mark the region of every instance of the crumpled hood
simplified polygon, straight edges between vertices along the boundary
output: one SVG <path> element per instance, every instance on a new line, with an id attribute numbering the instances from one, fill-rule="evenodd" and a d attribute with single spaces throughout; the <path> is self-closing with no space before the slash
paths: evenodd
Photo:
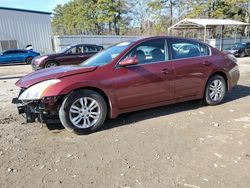
<path id="1" fill-rule="evenodd" d="M 91 72 L 97 69 L 97 67 L 96 66 L 90 67 L 85 67 L 79 66 L 75 65 L 77 66 L 62 66 L 45 69 L 33 72 L 23 77 L 19 80 L 16 82 L 16 86 L 23 88 L 27 88 L 31 86 L 40 82 L 52 79 L 58 79 L 64 77 L 73 75 L 78 74 L 84 73 Z"/>

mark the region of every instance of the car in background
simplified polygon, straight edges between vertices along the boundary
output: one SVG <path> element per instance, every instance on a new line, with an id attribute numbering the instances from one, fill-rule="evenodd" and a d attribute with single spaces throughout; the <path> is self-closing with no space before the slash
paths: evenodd
<path id="1" fill-rule="evenodd" d="M 25 50 L 18 49 L 14 50 L 7 50 L 0 53 L 0 64 L 20 63 L 26 62 L 24 63 L 30 64 L 32 61 L 32 59 L 40 55 L 41 54 L 32 50 Z"/>
<path id="2" fill-rule="evenodd" d="M 20 114 L 26 114 L 26 119 L 29 123 L 37 121 L 48 123 L 50 119 L 59 118 L 63 126 L 69 130 L 78 133 L 90 133 L 95 131 L 102 126 L 106 118 L 116 118 L 119 114 L 151 108 L 190 100 L 203 99 L 206 104 L 211 105 L 221 104 L 227 92 L 231 90 L 237 83 L 239 79 L 239 69 L 235 59 L 204 43 L 195 40 L 184 38 L 158 36 L 139 39 L 134 41 L 122 42 L 112 46 L 100 52 L 79 65 L 71 66 L 64 66 L 47 69 L 34 72 L 20 79 L 16 84 L 21 89 L 18 97 L 13 99 L 13 103 L 17 104 L 18 110 Z M 199 53 L 194 52 L 192 47 L 187 54 L 176 51 L 175 47 L 185 44 L 189 44 L 194 46 L 195 51 L 199 49 Z"/>
<path id="3" fill-rule="evenodd" d="M 69 46 L 58 53 L 40 56 L 36 58 L 32 61 L 32 66 L 33 70 L 38 70 L 40 69 L 54 67 L 62 65 L 76 65 L 81 63 L 100 51 L 103 50 L 103 47 L 98 45 L 88 44 L 79 44 L 77 45 Z"/>
<path id="4" fill-rule="evenodd" d="M 241 57 L 250 56 L 250 42 L 245 42 L 241 43 L 235 43 L 234 45 L 227 48 L 226 47 L 226 51 L 225 49 L 224 52 L 233 54 L 233 55 L 237 57 Z"/>

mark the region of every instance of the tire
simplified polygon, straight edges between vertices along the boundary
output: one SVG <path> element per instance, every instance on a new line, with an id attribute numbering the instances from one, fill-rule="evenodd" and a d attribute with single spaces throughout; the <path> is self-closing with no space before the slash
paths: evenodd
<path id="1" fill-rule="evenodd" d="M 205 91 L 204 102 L 209 105 L 216 105 L 221 103 L 225 96 L 227 88 L 225 79 L 221 76 L 216 74 L 209 78 L 209 79 L 206 85 Z"/>
<path id="2" fill-rule="evenodd" d="M 72 93 L 65 98 L 59 110 L 59 118 L 63 126 L 68 130 L 77 134 L 88 134 L 94 132 L 100 128 L 103 124 L 106 118 L 107 112 L 107 106 L 105 101 L 103 97 L 98 93 L 92 90 L 80 90 Z"/>
<path id="3" fill-rule="evenodd" d="M 58 63 L 54 61 L 49 61 L 45 63 L 44 68 L 47 68 L 54 67 L 58 66 Z"/>
<path id="4" fill-rule="evenodd" d="M 25 61 L 27 65 L 28 64 L 32 64 L 31 63 L 33 59 L 33 57 L 27 57 Z"/>
<path id="5" fill-rule="evenodd" d="M 240 53 L 240 57 L 245 57 L 246 55 L 246 53 L 244 51 Z"/>

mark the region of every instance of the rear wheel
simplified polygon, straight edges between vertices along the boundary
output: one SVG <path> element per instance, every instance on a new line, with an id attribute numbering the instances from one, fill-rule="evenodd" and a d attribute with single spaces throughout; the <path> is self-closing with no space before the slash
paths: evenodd
<path id="1" fill-rule="evenodd" d="M 27 65 L 28 64 L 32 64 L 31 63 L 33 59 L 33 57 L 27 57 L 25 61 Z"/>
<path id="2" fill-rule="evenodd" d="M 107 106 L 105 101 L 102 96 L 98 93 L 92 90 L 80 90 L 74 92 L 64 99 L 59 111 L 59 117 L 61 122 L 66 129 L 70 131 L 74 131 L 75 133 L 82 134 L 86 134 L 91 133 L 95 131 L 102 126 L 106 118 L 107 112 Z"/>
<path id="3" fill-rule="evenodd" d="M 47 68 L 54 67 L 58 66 L 58 63 L 54 61 L 50 61 L 46 62 L 44 67 Z"/>
<path id="4" fill-rule="evenodd" d="M 205 95 L 204 99 L 205 103 L 209 104 L 210 105 L 216 105 L 220 103 L 222 103 L 221 102 L 225 96 L 226 92 L 226 82 L 224 78 L 222 76 L 218 75 L 213 75 L 208 81 L 206 87 Z"/>

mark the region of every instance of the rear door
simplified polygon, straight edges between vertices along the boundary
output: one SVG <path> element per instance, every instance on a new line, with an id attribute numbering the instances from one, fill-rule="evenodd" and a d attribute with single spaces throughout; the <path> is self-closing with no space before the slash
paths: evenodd
<path id="1" fill-rule="evenodd" d="M 114 71 L 115 71 L 115 76 L 114 80 L 117 102 L 120 109 L 123 109 L 156 103 L 173 99 L 174 97 L 173 65 L 168 59 L 168 52 L 165 44 L 166 40 L 162 39 L 154 39 L 142 43 L 133 48 L 124 58 L 136 56 L 139 64 L 125 67 L 121 67 L 117 66 Z"/>
<path id="2" fill-rule="evenodd" d="M 180 98 L 191 97 L 193 96 L 202 95 L 204 84 L 208 74 L 212 71 L 212 56 L 210 56 L 210 51 L 209 47 L 203 44 L 196 42 L 184 39 L 170 39 L 169 45 L 171 53 L 171 61 L 173 64 L 175 71 L 175 95 L 177 99 Z M 178 50 L 178 47 L 184 45 L 189 46 L 189 50 L 185 51 Z"/>

